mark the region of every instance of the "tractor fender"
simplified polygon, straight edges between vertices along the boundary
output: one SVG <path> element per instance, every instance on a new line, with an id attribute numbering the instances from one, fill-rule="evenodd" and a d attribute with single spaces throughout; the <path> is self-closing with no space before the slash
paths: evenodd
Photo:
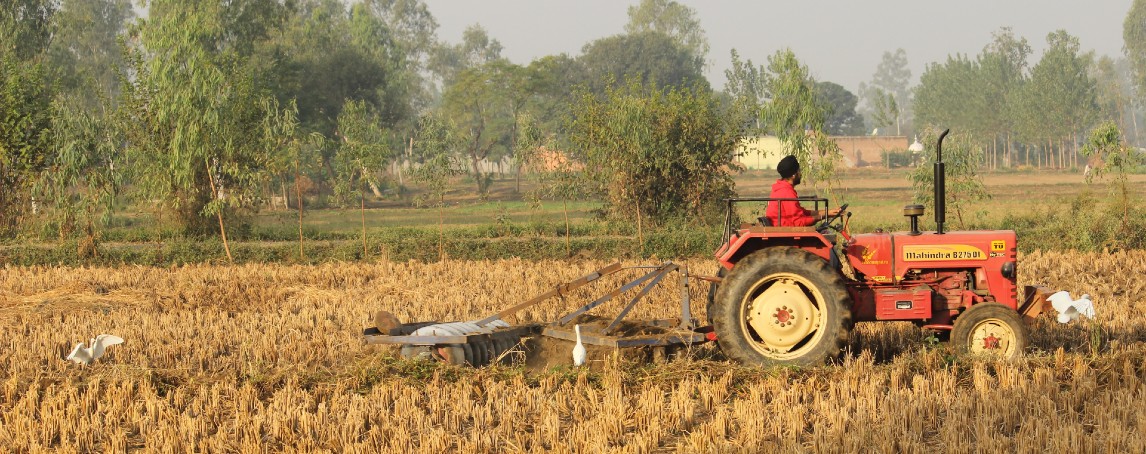
<path id="1" fill-rule="evenodd" d="M 753 227 L 740 231 L 740 235 L 733 235 L 728 243 L 717 252 L 717 260 L 725 269 L 730 269 L 743 258 L 755 252 L 766 248 L 777 247 L 791 247 L 807 251 L 826 260 L 830 260 L 833 244 L 832 240 L 810 227 Z"/>

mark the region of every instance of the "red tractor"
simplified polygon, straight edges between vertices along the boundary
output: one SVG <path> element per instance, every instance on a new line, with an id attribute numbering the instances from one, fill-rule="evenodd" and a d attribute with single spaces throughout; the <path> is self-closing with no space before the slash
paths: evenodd
<path id="1" fill-rule="evenodd" d="M 728 357 L 748 365 L 816 364 L 838 356 L 855 321 L 908 321 L 948 337 L 960 350 L 1009 358 L 1020 356 L 1028 343 L 1025 321 L 1051 309 L 1049 288 L 1027 287 L 1020 305 L 1016 283 L 1016 234 L 1012 231 L 945 232 L 943 142 L 946 131 L 938 138 L 935 171 L 936 231 L 921 232 L 918 225 L 925 208 L 910 204 L 903 211 L 910 220 L 910 231 L 851 235 L 846 227 L 850 216 L 843 205 L 838 214 L 813 227 L 779 227 L 769 225 L 767 218 L 732 229 L 735 203 L 782 200 L 767 198 L 729 199 L 725 238 L 716 254 L 721 267 L 717 277 L 691 274 L 686 265 L 669 262 L 654 266 L 623 266 L 618 262 L 484 318 L 466 321 L 402 323 L 387 311 L 376 313 L 374 324 L 363 331 L 368 342 L 400 345 L 402 356 L 481 366 L 515 357 L 545 356 L 547 339 L 574 342 L 607 349 L 635 348 L 657 360 L 689 346 L 717 339 Z M 564 302 L 579 288 L 626 270 L 646 273 L 554 320 L 531 320 L 512 325 L 505 320 L 526 308 L 557 298 Z M 670 274 L 678 274 L 681 284 L 680 318 L 630 321 L 626 317 L 650 290 Z M 698 327 L 691 315 L 689 277 L 713 282 L 706 312 L 714 326 Z M 642 287 L 617 314 L 604 317 L 589 312 L 636 287 Z M 812 197 L 798 199 L 821 208 L 828 208 L 828 199 Z M 586 362 L 583 353 L 574 365 Z"/>
<path id="2" fill-rule="evenodd" d="M 782 364 L 811 365 L 838 356 L 855 321 L 907 321 L 948 336 L 958 349 L 1010 358 L 1021 354 L 1029 341 L 1019 304 L 1016 280 L 1016 233 L 1010 230 L 945 232 L 945 186 L 942 142 L 948 131 L 941 133 L 936 146 L 938 158 L 934 166 L 936 231 L 920 232 L 919 221 L 925 207 L 909 204 L 903 212 L 910 220 L 910 231 L 848 234 L 846 203 L 839 214 L 811 227 L 773 227 L 765 217 L 734 230 L 732 224 L 735 203 L 777 201 L 770 198 L 728 199 L 728 225 L 722 247 L 716 252 L 722 279 L 713 285 L 707 310 L 721 347 L 729 357 L 745 364 Z M 812 196 L 799 199 L 820 209 L 829 207 L 827 199 Z"/>

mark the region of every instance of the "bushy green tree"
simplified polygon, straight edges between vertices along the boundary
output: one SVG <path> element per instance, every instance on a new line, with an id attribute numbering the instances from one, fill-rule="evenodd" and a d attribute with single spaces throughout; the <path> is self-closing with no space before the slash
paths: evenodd
<path id="1" fill-rule="evenodd" d="M 648 31 L 660 32 L 672 38 L 675 43 L 684 48 L 703 61 L 707 56 L 709 49 L 708 41 L 695 10 L 679 2 L 671 0 L 643 0 L 637 5 L 629 6 L 628 11 L 629 21 L 625 27 L 625 31 L 630 34 L 636 34 Z"/>
<path id="2" fill-rule="evenodd" d="M 835 135 L 862 135 L 865 131 L 863 119 L 856 111 L 858 99 L 855 95 L 840 85 L 832 82 L 820 81 L 815 83 L 815 92 L 817 100 L 826 108 L 824 127 L 827 133 Z"/>
<path id="3" fill-rule="evenodd" d="M 18 59 L 16 53 L 0 51 L 0 237 L 14 234 L 21 218 L 31 207 L 31 188 L 40 172 L 44 170 L 52 155 L 51 124 L 56 114 L 52 101 L 54 94 L 50 81 L 42 64 Z"/>
<path id="4" fill-rule="evenodd" d="M 722 110 L 716 97 L 704 88 L 659 90 L 632 78 L 625 86 L 608 89 L 604 95 L 585 93 L 573 109 L 571 138 L 586 167 L 586 171 L 595 191 L 605 202 L 605 209 L 612 215 L 623 219 L 647 218 L 655 221 L 678 218 L 711 219 L 720 212 L 721 200 L 731 194 L 732 186 L 728 166 L 741 136 L 741 129 L 735 114 Z"/>
<path id="5" fill-rule="evenodd" d="M 62 97 L 54 101 L 55 111 L 51 127 L 53 152 L 33 191 L 46 208 L 50 208 L 49 215 L 60 240 L 78 236 L 80 241 L 77 253 L 82 258 L 90 258 L 96 254 L 99 237 L 99 227 L 108 222 L 118 194 L 123 185 L 126 165 L 114 117 L 89 111 L 86 98 L 78 96 Z"/>
<path id="6" fill-rule="evenodd" d="M 129 0 L 66 0 L 61 3 L 61 9 L 54 17 L 57 32 L 53 37 L 48 52 L 50 64 L 59 82 L 59 90 L 82 102 L 82 106 L 89 111 L 97 111 L 102 108 L 105 99 L 114 102 L 120 88 L 118 74 L 127 68 L 118 39 L 127 27 L 134 14 Z"/>
<path id="7" fill-rule="evenodd" d="M 629 78 L 638 78 L 642 84 L 668 88 L 689 88 L 699 84 L 706 87 L 708 83 L 703 74 L 704 61 L 689 50 L 679 45 L 670 36 L 654 31 L 645 31 L 637 33 L 617 35 L 600 39 L 587 44 L 578 60 L 584 69 L 587 83 L 595 93 L 602 94 L 607 88 L 624 85 Z"/>
<path id="8" fill-rule="evenodd" d="M 238 30 L 229 29 L 239 4 L 214 0 L 199 0 L 194 2 L 152 1 L 149 17 L 133 31 L 139 45 L 129 57 L 132 71 L 125 85 L 121 107 L 125 112 L 124 120 L 128 159 L 133 164 L 133 187 L 149 199 L 157 199 L 176 213 L 176 218 L 187 232 L 202 233 L 212 230 L 209 218 L 215 218 L 227 249 L 224 215 L 235 215 L 256 202 L 273 160 L 266 144 L 279 142 L 279 138 L 265 136 L 264 120 L 281 116 L 266 81 L 266 67 L 251 59 L 248 52 L 256 45 L 242 40 L 265 41 L 247 22 Z"/>

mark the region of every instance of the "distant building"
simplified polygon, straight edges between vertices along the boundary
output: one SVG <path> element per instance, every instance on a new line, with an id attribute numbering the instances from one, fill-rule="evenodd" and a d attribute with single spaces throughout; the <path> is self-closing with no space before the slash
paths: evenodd
<path id="1" fill-rule="evenodd" d="M 740 144 L 737 148 L 737 155 L 733 161 L 749 170 L 775 169 L 777 164 L 785 155 L 782 142 L 776 136 L 761 136 L 757 137 L 747 137 L 741 140 Z"/>
<path id="2" fill-rule="evenodd" d="M 907 136 L 834 136 L 830 138 L 836 142 L 839 147 L 847 167 L 860 167 L 885 166 L 884 159 L 884 152 L 903 152 L 908 150 L 909 145 Z"/>
<path id="3" fill-rule="evenodd" d="M 839 146 L 845 166 L 849 168 L 879 166 L 884 166 L 883 152 L 903 152 L 909 149 L 907 136 L 833 136 L 829 138 Z M 775 136 L 744 137 L 738 148 L 738 156 L 733 160 L 748 170 L 774 169 L 780 160 L 786 155 L 783 143 Z"/>

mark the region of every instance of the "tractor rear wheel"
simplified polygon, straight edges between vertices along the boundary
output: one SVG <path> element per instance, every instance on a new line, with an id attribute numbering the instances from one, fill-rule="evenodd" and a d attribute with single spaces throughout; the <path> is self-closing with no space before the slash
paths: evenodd
<path id="1" fill-rule="evenodd" d="M 1029 336 L 1019 314 L 1013 308 L 997 303 L 982 303 L 973 305 L 957 317 L 949 340 L 960 352 L 992 356 L 1003 359 L 1012 359 L 1020 357 L 1029 343 Z"/>
<path id="2" fill-rule="evenodd" d="M 774 247 L 757 251 L 741 259 L 723 280 L 717 291 L 712 317 L 720 346 L 727 356 L 743 364 L 758 365 L 786 364 L 804 366 L 816 365 L 837 357 L 846 342 L 851 323 L 850 298 L 840 274 L 825 260 L 804 250 L 788 247 Z"/>

